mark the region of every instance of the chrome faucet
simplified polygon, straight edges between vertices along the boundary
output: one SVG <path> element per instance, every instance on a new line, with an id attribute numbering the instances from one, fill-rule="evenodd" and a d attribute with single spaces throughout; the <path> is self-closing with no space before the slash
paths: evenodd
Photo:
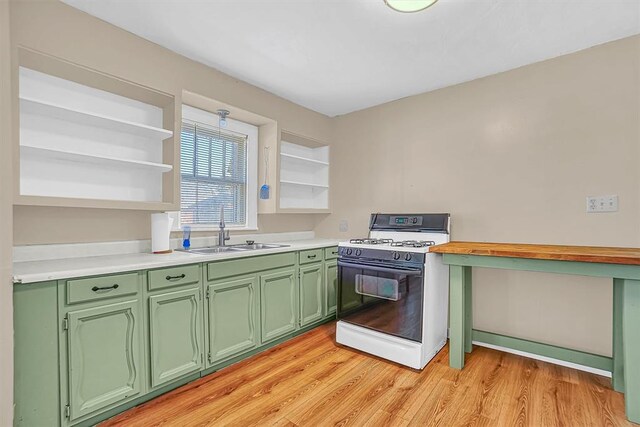
<path id="1" fill-rule="evenodd" d="M 225 241 L 230 240 L 229 232 L 227 229 L 225 232 L 224 210 L 224 206 L 221 206 L 220 211 L 220 220 L 219 224 L 218 241 L 218 246 L 225 246 Z"/>

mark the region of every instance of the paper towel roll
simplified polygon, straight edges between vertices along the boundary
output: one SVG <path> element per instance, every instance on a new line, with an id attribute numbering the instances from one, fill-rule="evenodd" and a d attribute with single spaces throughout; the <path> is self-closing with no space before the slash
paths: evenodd
<path id="1" fill-rule="evenodd" d="M 167 213 L 153 213 L 151 217 L 152 252 L 156 254 L 161 253 L 168 253 L 172 252 L 170 245 L 170 234 L 174 219 Z"/>

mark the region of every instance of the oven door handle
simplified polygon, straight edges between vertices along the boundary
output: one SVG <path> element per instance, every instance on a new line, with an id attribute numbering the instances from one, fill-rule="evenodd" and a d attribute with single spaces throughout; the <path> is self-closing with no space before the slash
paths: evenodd
<path id="1" fill-rule="evenodd" d="M 368 264 L 363 264 L 353 263 L 342 261 L 338 261 L 338 266 L 352 268 L 368 270 L 382 272 L 386 272 L 395 274 L 414 275 L 421 275 L 423 271 L 420 269 L 411 269 L 395 267 L 390 267 L 376 266 Z"/>

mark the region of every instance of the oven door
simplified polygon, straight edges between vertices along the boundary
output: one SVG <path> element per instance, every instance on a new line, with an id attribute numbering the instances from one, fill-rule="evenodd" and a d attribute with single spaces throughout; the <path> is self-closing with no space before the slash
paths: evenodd
<path id="1" fill-rule="evenodd" d="M 338 259 L 338 290 L 337 315 L 340 320 L 384 333 L 418 342 L 422 340 L 424 268 L 420 266 L 401 266 L 384 264 L 364 263 L 352 260 Z"/>

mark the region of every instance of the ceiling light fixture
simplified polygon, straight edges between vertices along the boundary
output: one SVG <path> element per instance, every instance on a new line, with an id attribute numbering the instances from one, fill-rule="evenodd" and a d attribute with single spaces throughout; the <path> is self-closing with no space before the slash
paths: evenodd
<path id="1" fill-rule="evenodd" d="M 219 117 L 219 128 L 222 127 L 226 127 L 227 123 L 227 117 L 230 113 L 230 111 L 225 109 L 219 109 L 217 110 L 217 114 Z"/>
<path id="2" fill-rule="evenodd" d="M 385 4 L 394 10 L 399 12 L 408 13 L 417 12 L 425 9 L 431 6 L 437 2 L 437 0 L 384 0 Z"/>

